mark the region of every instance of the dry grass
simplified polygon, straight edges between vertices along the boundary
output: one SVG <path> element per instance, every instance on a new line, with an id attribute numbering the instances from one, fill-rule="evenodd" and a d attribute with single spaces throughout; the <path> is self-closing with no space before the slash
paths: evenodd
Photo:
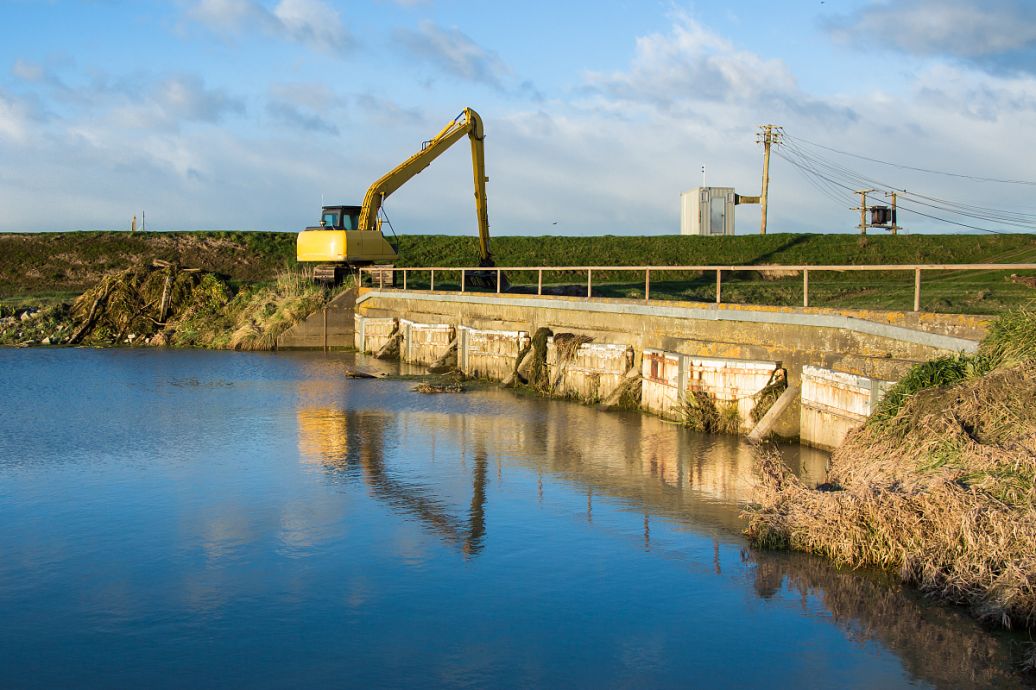
<path id="1" fill-rule="evenodd" d="M 714 433 L 737 434 L 741 432 L 741 420 L 737 401 L 718 401 L 704 391 L 688 391 L 682 410 L 682 421 L 684 425 L 693 430 L 705 433 Z"/>
<path id="2" fill-rule="evenodd" d="M 553 341 L 559 365 L 572 360 L 582 345 L 592 342 L 593 338 L 588 336 L 570 333 L 558 333 L 553 337 Z"/>
<path id="3" fill-rule="evenodd" d="M 270 350 L 275 348 L 277 337 L 324 304 L 328 297 L 327 290 L 313 282 L 310 273 L 303 269 L 298 268 L 282 271 L 272 286 L 258 290 L 245 296 L 227 343 L 228 348 L 240 350 Z"/>
<path id="4" fill-rule="evenodd" d="M 438 383 L 422 382 L 413 388 L 412 391 L 428 394 L 453 393 L 461 393 L 465 392 L 464 387 L 458 383 Z"/>
<path id="5" fill-rule="evenodd" d="M 325 303 L 333 294 L 313 282 L 308 272 L 300 268 L 284 270 L 271 285 L 244 287 L 235 295 L 229 285 L 217 275 L 156 261 L 153 265 L 142 265 L 107 275 L 73 302 L 68 318 L 65 342 L 107 346 L 121 344 L 266 350 L 274 349 L 279 335 Z"/>
<path id="6" fill-rule="evenodd" d="M 897 573 L 904 579 L 947 600 L 970 606 L 979 617 L 1008 626 L 1036 626 L 1036 451 L 1036 374 L 1028 364 L 1005 367 L 946 389 L 931 389 L 913 394 L 890 420 L 869 425 L 851 436 L 833 456 L 828 492 L 803 486 L 787 472 L 776 455 L 762 457 L 763 478 L 758 506 L 749 512 L 748 534 L 759 545 L 790 548 L 821 554 L 847 566 L 874 565 Z"/>
<path id="7" fill-rule="evenodd" d="M 766 414 L 776 402 L 788 387 L 786 372 L 782 369 L 775 370 L 766 386 L 762 389 L 754 396 L 755 402 L 750 414 L 753 423 L 757 424 Z"/>
<path id="8" fill-rule="evenodd" d="M 1036 315 L 1027 310 L 1005 314 L 992 325 L 977 354 L 946 357 L 920 365 L 898 384 L 866 426 L 850 435 L 845 444 L 833 454 L 828 483 L 813 490 L 790 475 L 774 452 L 763 452 L 757 504 L 747 510 L 749 538 L 763 547 L 789 548 L 819 554 L 849 567 L 872 566 L 882 568 L 944 600 L 968 606 L 980 619 L 1009 627 L 1036 629 L 1036 367 Z M 1034 648 L 1021 663 L 1032 670 L 1036 656 Z"/>

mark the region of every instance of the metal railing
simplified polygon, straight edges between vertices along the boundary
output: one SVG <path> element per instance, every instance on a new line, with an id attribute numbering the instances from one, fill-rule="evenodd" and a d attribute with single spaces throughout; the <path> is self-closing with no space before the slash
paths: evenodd
<path id="1" fill-rule="evenodd" d="M 392 288 L 393 273 L 402 273 L 402 289 L 407 290 L 408 275 L 417 272 L 430 273 L 429 291 L 435 291 L 435 274 L 460 274 L 460 292 L 476 292 L 467 283 L 467 273 L 496 274 L 496 294 L 502 293 L 503 274 L 510 272 L 537 272 L 537 295 L 543 295 L 543 272 L 586 272 L 586 298 L 593 297 L 593 273 L 643 272 L 644 302 L 650 302 L 651 272 L 715 272 L 715 304 L 722 304 L 722 277 L 724 272 L 798 272 L 802 274 L 803 307 L 809 307 L 809 279 L 811 273 L 830 272 L 914 272 L 914 289 L 913 312 L 920 312 L 921 299 L 922 271 L 1036 271 L 1036 264 L 1030 263 L 1013 264 L 903 264 L 881 265 L 732 265 L 648 266 L 510 266 L 490 268 L 470 267 L 386 267 L 375 266 L 360 268 L 359 281 L 363 287 L 365 274 L 370 278 L 370 286 L 381 289 Z"/>

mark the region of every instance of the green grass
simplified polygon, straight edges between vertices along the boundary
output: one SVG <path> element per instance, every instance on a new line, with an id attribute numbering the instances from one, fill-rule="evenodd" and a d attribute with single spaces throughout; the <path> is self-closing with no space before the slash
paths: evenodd
<path id="1" fill-rule="evenodd" d="M 205 232 L 139 233 L 100 231 L 85 232 L 0 234 L 0 300 L 8 301 L 25 297 L 42 298 L 80 293 L 98 282 L 104 274 L 157 258 L 211 271 L 224 276 L 233 283 L 271 280 L 278 271 L 294 265 L 295 233 L 209 231 Z"/>
<path id="2" fill-rule="evenodd" d="M 712 238 L 669 236 L 635 237 L 609 236 L 585 237 L 500 237 L 493 240 L 493 255 L 498 266 L 578 265 L 777 265 L 957 263 L 1036 263 L 1036 235 L 875 236 L 864 239 L 854 235 L 779 234 Z M 1036 289 L 1009 281 L 1011 271 L 935 271 L 922 274 L 922 307 L 925 311 L 990 314 L 1029 304 L 1036 296 Z M 810 276 L 810 305 L 905 310 L 913 309 L 913 272 L 813 272 Z M 802 275 L 776 277 L 748 271 L 723 273 L 722 300 L 726 303 L 761 304 L 792 306 L 803 304 Z M 400 239 L 400 266 L 473 266 L 477 261 L 477 240 L 473 237 L 433 236 L 407 236 Z M 652 272 L 651 298 L 715 302 L 715 273 Z M 593 296 L 642 299 L 645 291 L 643 272 L 598 273 L 593 276 Z M 586 286 L 586 272 L 543 272 L 544 285 L 567 286 L 575 294 Z M 535 291 L 537 273 L 511 270 L 506 274 L 515 291 Z M 459 290 L 459 274 L 439 273 L 436 277 L 436 289 Z M 407 287 L 428 288 L 429 274 L 411 274 Z"/>
<path id="3" fill-rule="evenodd" d="M 492 252 L 497 264 L 502 266 L 539 265 L 646 265 L 835 264 L 972 263 L 994 262 L 1003 263 L 1036 262 L 1036 235 L 936 235 L 870 236 L 863 240 L 856 235 L 810 234 L 774 234 L 725 237 L 642 236 L 544 237 L 503 236 L 492 239 Z M 476 237 L 408 235 L 400 238 L 401 266 L 471 266 L 477 262 L 477 241 Z"/>
<path id="4" fill-rule="evenodd" d="M 776 234 L 710 238 L 671 236 L 520 237 L 505 236 L 492 239 L 492 251 L 498 266 L 575 265 L 699 265 L 981 263 L 1036 263 L 1036 235 L 933 235 L 875 236 L 800 234 Z M 216 231 L 139 234 L 101 231 L 0 235 L 0 303 L 60 301 L 95 284 L 104 273 L 155 257 L 219 273 L 235 286 L 271 281 L 279 271 L 294 267 L 295 233 Z M 926 271 L 922 288 L 922 308 L 927 311 L 991 314 L 1032 303 L 1036 289 L 1009 281 L 1009 272 Z M 913 306 L 913 277 L 911 273 L 814 273 L 810 275 L 810 306 L 851 307 L 908 310 Z M 400 238 L 400 266 L 471 266 L 477 263 L 477 237 L 471 236 L 406 235 Z M 795 306 L 803 304 L 801 275 L 765 279 L 756 271 L 723 274 L 723 302 Z M 715 275 L 655 271 L 652 276 L 651 298 L 715 302 Z M 594 296 L 641 299 L 644 295 L 643 272 L 594 275 Z M 586 282 L 585 272 L 546 272 L 543 277 L 546 286 L 569 286 L 574 293 Z M 518 291 L 535 291 L 536 273 L 511 270 L 506 275 Z M 436 288 L 459 289 L 459 274 L 436 274 Z M 408 287 L 428 287 L 429 274 L 412 274 Z"/>
<path id="5" fill-rule="evenodd" d="M 881 426 L 893 421 L 909 399 L 922 391 L 934 388 L 948 388 L 964 381 L 979 378 L 999 368 L 1036 361 L 1036 312 L 1023 309 L 1017 309 L 1004 312 L 990 322 L 987 333 L 980 344 L 979 351 L 973 354 L 961 353 L 939 357 L 916 365 L 888 391 L 871 417 L 869 424 Z M 911 425 L 903 425 L 903 432 L 910 431 Z"/>

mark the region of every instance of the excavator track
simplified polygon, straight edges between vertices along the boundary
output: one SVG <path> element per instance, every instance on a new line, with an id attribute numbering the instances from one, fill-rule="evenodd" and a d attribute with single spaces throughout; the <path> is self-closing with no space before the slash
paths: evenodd
<path id="1" fill-rule="evenodd" d="M 337 285 L 342 283 L 349 272 L 348 266 L 328 264 L 317 265 L 314 269 L 313 276 L 314 282 L 332 286 Z"/>

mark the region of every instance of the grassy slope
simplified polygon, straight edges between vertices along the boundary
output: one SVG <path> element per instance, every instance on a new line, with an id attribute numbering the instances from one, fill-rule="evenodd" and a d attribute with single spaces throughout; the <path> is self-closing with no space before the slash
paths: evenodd
<path id="1" fill-rule="evenodd" d="M 864 240 L 854 235 L 778 234 L 774 235 L 709 238 L 670 236 L 636 237 L 501 237 L 493 240 L 494 257 L 499 266 L 572 265 L 899 264 L 926 263 L 1036 263 L 1036 235 L 872 236 Z M 1028 304 L 1036 295 L 1034 288 L 1009 282 L 1006 272 L 926 272 L 923 283 L 922 305 L 926 310 L 973 313 L 996 313 L 1010 306 Z M 834 306 L 910 309 L 913 301 L 913 274 L 903 273 L 815 273 L 810 276 L 811 305 Z M 411 236 L 402 238 L 400 264 L 406 266 L 449 266 L 474 265 L 478 247 L 474 237 Z M 724 276 L 723 300 L 731 302 L 800 305 L 803 293 L 800 275 L 767 280 L 752 272 Z M 708 301 L 715 299 L 714 276 L 656 272 L 652 278 L 652 297 Z M 609 279 L 599 274 L 595 279 L 595 296 L 643 298 L 643 275 L 619 275 Z M 585 276 L 547 274 L 544 282 L 580 284 Z M 511 284 L 534 286 L 537 276 L 510 271 Z M 437 276 L 437 287 L 449 288 L 457 277 Z M 426 285 L 427 276 L 414 275 L 414 286 Z"/>
<path id="2" fill-rule="evenodd" d="M 778 235 L 711 238 L 668 236 L 524 237 L 510 236 L 493 238 L 493 254 L 499 266 L 527 265 L 830 264 L 1036 262 L 1036 235 L 872 236 L 862 243 L 856 235 Z M 53 297 L 68 298 L 95 283 L 103 273 L 125 267 L 142 259 L 163 258 L 221 273 L 234 282 L 269 282 L 278 271 L 294 263 L 294 233 L 202 232 L 156 233 L 132 236 L 124 232 L 91 232 L 0 235 L 0 299 Z M 993 312 L 1031 299 L 1036 290 L 1007 282 L 1004 273 L 925 275 L 924 307 L 939 310 Z M 912 301 L 912 275 L 828 274 L 811 275 L 812 304 L 909 308 Z M 401 238 L 401 266 L 472 266 L 477 256 L 477 239 L 472 236 L 433 236 L 411 235 Z M 796 304 L 801 301 L 801 281 L 797 276 L 764 282 L 751 273 L 725 277 L 724 300 Z M 715 296 L 712 276 L 653 275 L 652 297 L 710 300 Z M 641 277 L 619 276 L 595 294 L 606 296 L 642 297 Z M 533 275 L 511 273 L 512 282 L 530 284 L 536 280 Z M 580 282 L 576 276 L 547 276 L 547 282 Z"/>
<path id="3" fill-rule="evenodd" d="M 791 264 L 832 264 L 1036 262 L 1036 235 L 873 236 L 862 242 L 856 235 L 775 234 L 764 236 L 744 236 L 709 238 L 670 236 L 633 237 L 614 236 L 576 237 L 498 237 L 493 240 L 493 255 L 499 265 L 597 265 Z M 477 257 L 477 241 L 474 237 L 422 236 L 403 236 L 401 243 L 401 264 L 413 266 L 449 266 L 472 265 Z"/>
<path id="4" fill-rule="evenodd" d="M 156 258 L 175 261 L 184 266 L 201 268 L 227 276 L 233 282 L 271 281 L 278 270 L 294 263 L 294 235 L 286 233 L 234 232 L 151 233 L 132 235 L 125 232 L 103 232 L 0 234 L 0 298 L 35 297 L 66 297 L 78 294 L 97 283 L 103 274 Z"/>

